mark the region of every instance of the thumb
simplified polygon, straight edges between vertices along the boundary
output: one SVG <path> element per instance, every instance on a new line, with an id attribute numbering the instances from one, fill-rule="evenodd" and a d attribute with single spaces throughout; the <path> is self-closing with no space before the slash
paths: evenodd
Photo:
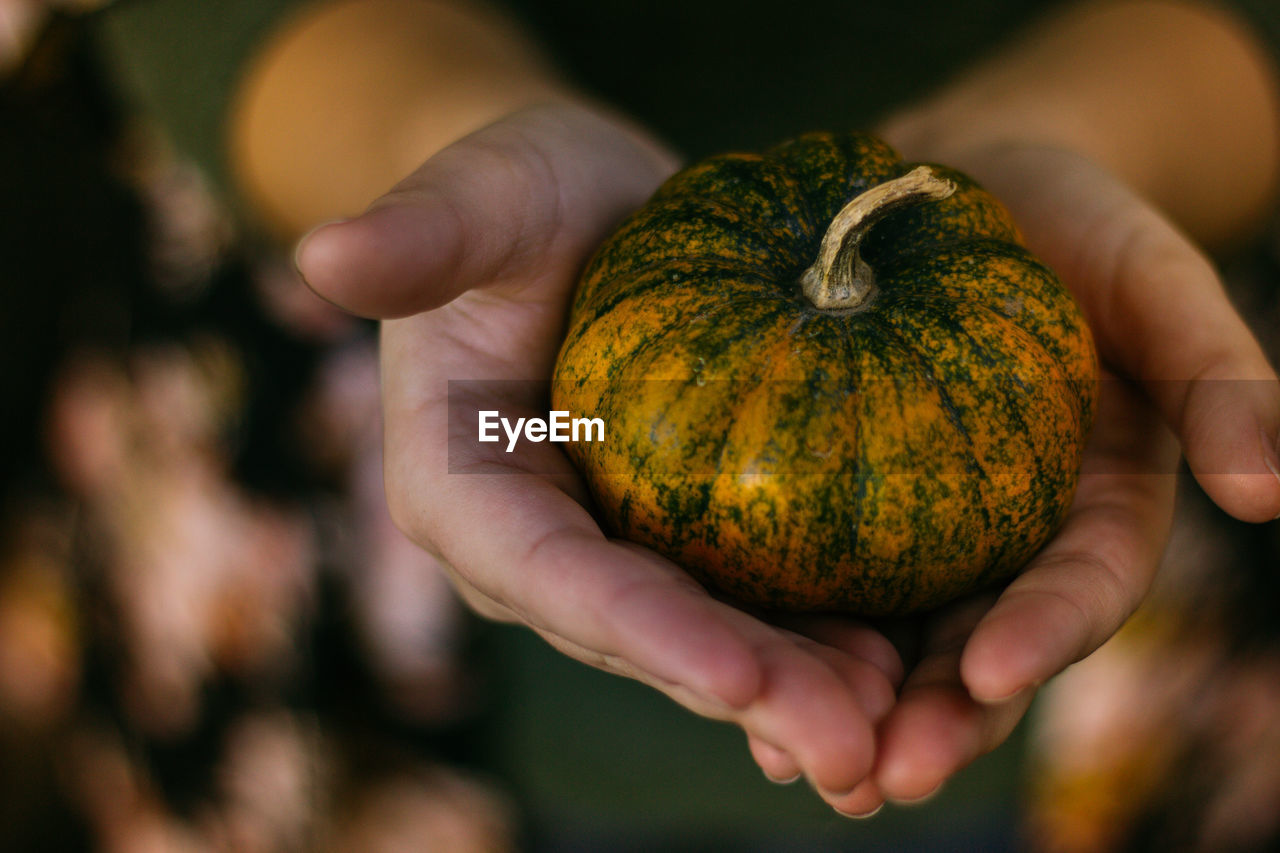
<path id="1" fill-rule="evenodd" d="M 1280 382 L 1261 347 L 1231 303 L 1211 263 L 1189 239 L 1143 199 L 1093 165 L 1068 155 L 1055 155 L 1059 161 L 1023 180 L 1024 187 L 1040 180 L 1041 190 L 1030 194 L 1006 183 L 1005 187 L 1019 209 L 1029 245 L 1060 271 L 1079 297 L 1097 339 L 1102 359 L 1138 381 L 1178 436 L 1188 464 L 1201 486 L 1222 509 L 1242 520 L 1262 522 L 1280 513 Z M 1017 153 L 1007 156 L 1006 172 L 1017 174 Z"/>
<path id="2" fill-rule="evenodd" d="M 294 256 L 302 277 L 321 297 L 358 315 L 387 319 L 435 309 L 476 287 L 523 287 L 547 279 L 548 274 L 567 280 L 576 272 L 583 258 L 624 215 L 639 206 L 675 167 L 675 158 L 637 128 L 598 110 L 562 103 L 520 111 L 440 151 L 354 219 L 320 226 L 301 239 Z"/>

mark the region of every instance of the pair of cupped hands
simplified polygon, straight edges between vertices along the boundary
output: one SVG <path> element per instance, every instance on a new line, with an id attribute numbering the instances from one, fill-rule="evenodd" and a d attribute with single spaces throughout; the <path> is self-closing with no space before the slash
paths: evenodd
<path id="1" fill-rule="evenodd" d="M 1248 521 L 1268 521 L 1280 511 L 1280 389 L 1264 354 L 1229 303 L 1210 263 L 1172 224 L 1103 169 L 1067 151 L 1010 143 L 969 149 L 962 164 L 1010 207 L 1032 250 L 1057 269 L 1084 309 L 1108 373 L 1074 505 L 1062 529 L 1005 589 L 976 595 L 888 629 L 833 615 L 765 621 L 708 594 L 675 565 L 646 549 L 607 537 L 592 517 L 585 485 L 564 455 L 547 444 L 523 445 L 536 459 L 476 441 L 450 441 L 449 381 L 549 379 L 565 327 L 569 299 L 585 259 L 621 218 L 642 204 L 678 164 L 640 129 L 597 108 L 561 103 L 523 110 L 437 153 L 357 218 L 319 227 L 303 240 L 295 257 L 304 278 L 321 296 L 357 314 L 381 319 L 386 486 L 393 517 L 406 533 L 439 561 L 464 599 L 483 616 L 525 624 L 570 657 L 651 685 L 696 713 L 741 726 L 755 761 L 776 782 L 803 775 L 826 802 L 845 815 L 869 815 L 887 800 L 910 801 L 930 795 L 960 768 L 1004 742 L 1028 707 L 1038 686 L 1106 641 L 1138 606 L 1153 580 L 1171 522 L 1179 449 L 1205 491 L 1228 513 Z M 525 398 L 537 384 L 512 382 L 510 395 L 487 408 L 535 410 L 546 402 Z"/>

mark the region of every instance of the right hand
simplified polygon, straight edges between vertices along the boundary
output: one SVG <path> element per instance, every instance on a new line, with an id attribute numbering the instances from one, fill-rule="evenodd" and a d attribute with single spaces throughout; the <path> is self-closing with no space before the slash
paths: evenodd
<path id="1" fill-rule="evenodd" d="M 778 628 L 713 598 L 678 567 L 644 548 L 606 538 L 588 512 L 589 494 L 567 458 L 555 445 L 524 443 L 524 451 L 507 454 L 497 445 L 455 440 L 450 457 L 449 381 L 550 379 L 576 277 L 590 252 L 623 216 L 640 205 L 675 167 L 674 159 L 634 127 L 582 106 L 558 104 L 519 112 L 443 150 L 354 220 L 318 228 L 298 247 L 298 265 L 308 282 L 324 297 L 358 314 L 381 318 L 386 487 L 393 516 L 407 534 L 440 561 L 464 599 L 484 616 L 526 624 L 561 651 L 583 662 L 648 683 L 697 713 L 740 725 L 765 772 L 802 772 L 831 805 L 850 815 L 873 811 L 883 800 L 870 776 L 875 752 L 875 727 L 891 709 L 903 670 L 897 651 L 882 635 L 853 621 L 807 620 L 803 633 Z M 507 391 L 484 404 L 503 413 L 547 409 L 528 383 L 510 382 Z"/>

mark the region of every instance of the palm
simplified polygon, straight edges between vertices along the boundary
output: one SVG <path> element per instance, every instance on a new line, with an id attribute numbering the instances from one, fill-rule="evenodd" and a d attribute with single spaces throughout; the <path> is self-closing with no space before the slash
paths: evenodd
<path id="1" fill-rule="evenodd" d="M 1186 240 L 1139 199 L 1096 166 L 1063 152 L 1030 147 L 969 153 L 965 165 L 1012 208 L 1033 249 L 1058 269 L 1085 309 L 1103 361 L 1145 381 L 1133 383 L 1104 374 L 1097 422 L 1087 450 L 1077 495 L 1063 528 L 1001 595 L 978 596 L 944 609 L 924 623 L 919 656 L 881 733 L 878 779 L 886 790 L 902 797 L 922 796 L 965 763 L 1002 742 L 1025 711 L 1036 686 L 1103 644 L 1139 605 L 1152 583 L 1172 514 L 1178 444 L 1166 423 L 1176 424 L 1183 448 L 1200 482 L 1224 508 L 1245 519 L 1264 520 L 1276 512 L 1277 484 L 1260 451 L 1255 412 L 1276 411 L 1275 375 L 1225 299 L 1210 266 Z M 1246 382 L 1212 382 L 1204 379 L 1259 380 Z"/>

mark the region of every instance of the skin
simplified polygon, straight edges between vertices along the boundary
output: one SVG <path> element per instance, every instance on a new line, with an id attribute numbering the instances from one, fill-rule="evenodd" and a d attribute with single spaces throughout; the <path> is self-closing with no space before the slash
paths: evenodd
<path id="1" fill-rule="evenodd" d="M 313 230 L 297 249 L 298 268 L 318 294 L 356 313 L 381 318 L 386 480 L 391 511 L 400 527 L 438 560 L 469 604 L 485 616 L 526 624 L 567 655 L 651 685 L 699 714 L 740 725 L 756 762 L 774 780 L 803 776 L 834 809 L 853 816 L 930 795 L 958 770 L 1006 739 L 1041 684 L 1106 641 L 1141 602 L 1152 581 L 1169 530 L 1178 448 L 1209 495 L 1234 517 L 1261 523 L 1280 514 L 1280 390 L 1273 370 L 1229 303 L 1201 245 L 1224 245 L 1249 233 L 1274 202 L 1280 135 L 1274 71 L 1245 29 L 1225 13 L 1185 3 L 1130 2 L 1077 8 L 1027 34 L 939 93 L 886 119 L 880 131 L 910 158 L 946 162 L 972 174 L 1010 207 L 1031 248 L 1058 270 L 1086 310 L 1104 365 L 1128 381 L 1106 383 L 1076 500 L 1063 529 L 1005 590 L 955 603 L 925 619 L 879 628 L 827 616 L 770 623 L 711 598 L 676 566 L 641 548 L 605 538 L 587 510 L 583 483 L 551 444 L 525 444 L 527 456 L 465 441 L 448 458 L 447 380 L 548 377 L 563 333 L 568 296 L 587 252 L 677 166 L 674 158 L 640 128 L 539 76 L 538 100 L 436 153 L 354 219 Z M 293 191 L 315 192 L 327 173 L 281 179 L 249 162 L 244 167 L 284 207 Z M 283 144 L 245 119 L 234 128 L 242 152 Z M 419 116 L 432 84 L 405 74 L 404 115 Z M 358 15 L 392 14 L 402 3 L 368 0 L 336 7 Z M 542 404 L 516 395 L 495 397 L 492 408 L 517 410 Z M 309 208 L 313 218 L 350 212 L 337 200 Z M 406 120 L 396 150 L 413 150 L 414 122 Z M 360 157 L 358 139 L 343 156 Z"/>

